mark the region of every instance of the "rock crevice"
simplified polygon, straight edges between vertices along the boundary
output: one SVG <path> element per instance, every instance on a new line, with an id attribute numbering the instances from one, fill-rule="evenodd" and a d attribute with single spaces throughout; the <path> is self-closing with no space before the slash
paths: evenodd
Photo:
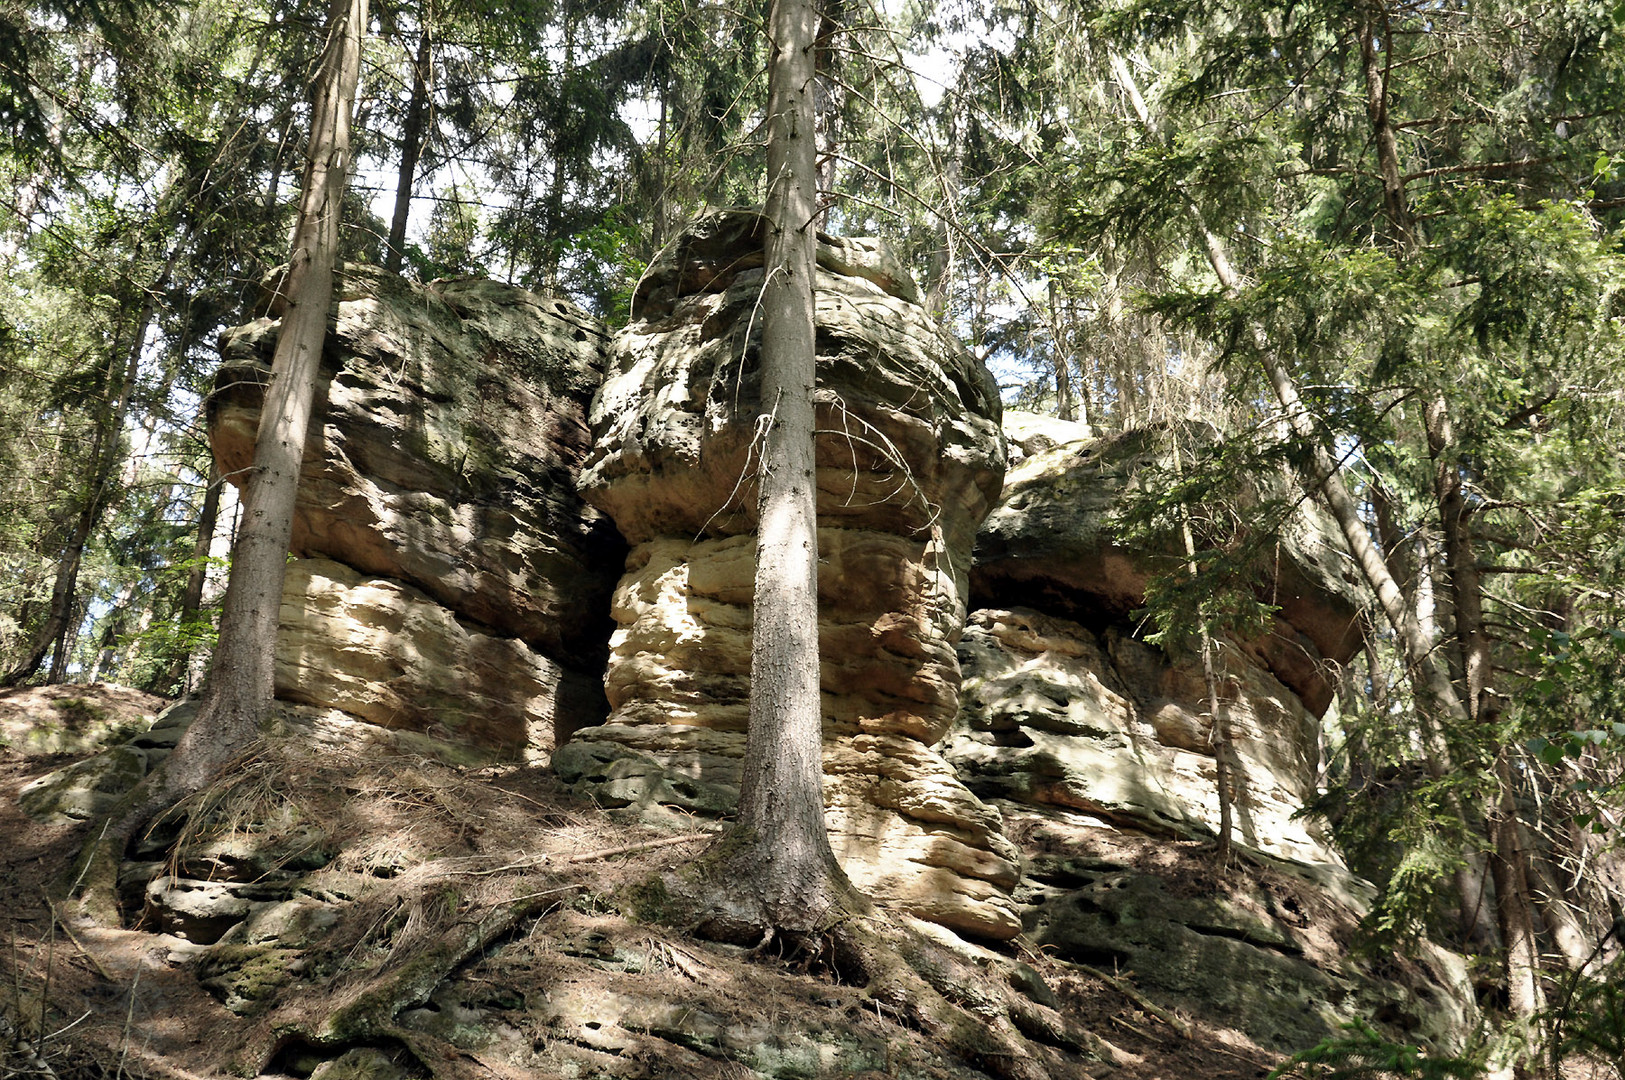
<path id="1" fill-rule="evenodd" d="M 934 749 L 958 711 L 959 669 L 955 646 L 963 621 L 972 539 L 1001 485 L 1004 461 L 997 392 L 988 373 L 928 318 L 908 277 L 883 244 L 820 237 L 817 283 L 817 462 L 821 680 L 825 729 L 825 809 L 834 848 L 855 884 L 923 917 L 984 936 L 1009 937 L 1019 929 L 1008 893 L 1019 867 L 996 813 L 970 793 Z M 594 447 L 581 472 L 582 495 L 612 518 L 633 547 L 611 608 L 616 623 L 606 683 L 611 709 L 607 724 L 583 731 L 555 759 L 561 774 L 608 805 L 667 806 L 691 812 L 719 813 L 735 801 L 748 706 L 755 519 L 761 217 L 739 210 L 702 219 L 640 283 L 631 322 L 611 346 L 608 376 L 593 403 Z"/>

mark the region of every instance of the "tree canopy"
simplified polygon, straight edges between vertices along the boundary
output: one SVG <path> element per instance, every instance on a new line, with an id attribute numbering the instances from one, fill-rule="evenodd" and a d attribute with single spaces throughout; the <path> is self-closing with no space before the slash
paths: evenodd
<path id="1" fill-rule="evenodd" d="M 1620 913 L 1625 806 L 1624 601 L 1625 394 L 1625 4 L 1599 0 L 1264 0 L 1050 0 L 874 5 L 823 2 L 815 41 L 818 208 L 827 231 L 887 236 L 916 273 L 930 310 L 1000 374 L 1010 404 L 1084 421 L 1098 433 L 1151 428 L 1168 438 L 1175 469 L 1125 513 L 1123 527 L 1166 532 L 1174 553 L 1146 611 L 1148 632 L 1200 642 L 1222 668 L 1226 641 L 1260 612 L 1230 571 L 1304 505 L 1336 515 L 1372 600 L 1363 659 L 1340 673 L 1322 805 L 1358 868 L 1384 889 L 1371 932 L 1396 943 L 1421 929 L 1500 958 L 1512 1010 L 1529 1022 L 1544 1008 L 1541 971 L 1588 968 Z M 8 683 L 115 678 L 168 693 L 194 688 L 215 626 L 207 577 L 234 517 L 197 425 L 219 331 L 250 318 L 294 224 L 323 28 L 320 11 L 275 0 L 52 0 L 0 7 L 0 507 L 0 673 Z M 388 1 L 368 22 L 340 253 L 421 278 L 478 273 L 572 296 L 612 322 L 624 318 L 637 274 L 688 219 L 708 207 L 762 202 L 768 129 L 766 8 L 652 0 L 533 0 L 504 4 Z M 1237 475 L 1283 477 L 1287 494 L 1237 521 L 1229 485 Z M 1495 921 L 1473 917 L 1487 879 L 1501 906 Z"/>

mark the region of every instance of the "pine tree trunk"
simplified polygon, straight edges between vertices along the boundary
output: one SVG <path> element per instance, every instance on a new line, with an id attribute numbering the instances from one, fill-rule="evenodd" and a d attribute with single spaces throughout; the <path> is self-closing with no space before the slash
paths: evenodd
<path id="1" fill-rule="evenodd" d="M 385 258 L 385 270 L 399 274 L 403 263 L 405 237 L 417 168 L 422 152 L 429 111 L 429 89 L 432 66 L 432 42 L 429 25 L 430 9 L 426 4 L 422 16 L 423 21 L 417 51 L 413 63 L 412 89 L 402 135 L 396 196 Z"/>
<path id="2" fill-rule="evenodd" d="M 256 441 L 254 462 L 243 499 L 244 508 L 221 618 L 220 635 L 200 712 L 165 765 L 163 781 L 122 825 L 133 831 L 143 816 L 202 786 L 257 736 L 272 699 L 275 641 L 298 482 L 332 300 L 339 236 L 339 215 L 349 164 L 350 128 L 368 0 L 333 0 L 329 13 L 326 48 L 313 95 L 312 128 L 300 206 L 285 286 L 288 304 L 279 332 Z"/>
<path id="3" fill-rule="evenodd" d="M 66 670 L 65 646 L 77 597 L 77 577 L 89 539 L 101 520 L 114 472 L 118 465 L 122 436 L 147 334 L 157 312 L 158 298 L 166 289 L 190 236 L 190 229 L 171 252 L 162 270 L 146 293 L 149 298 L 139 314 L 130 341 L 115 341 L 109 361 L 110 367 L 122 359 L 122 368 L 109 372 L 108 393 L 114 398 L 97 425 L 91 454 L 92 471 L 73 531 L 60 555 L 47 619 L 26 656 L 0 679 L 0 687 L 15 686 L 32 677 L 47 654 L 55 647 L 51 681 L 60 681 Z"/>
<path id="4" fill-rule="evenodd" d="M 949 325 L 951 294 L 956 267 L 955 247 L 958 237 L 949 222 L 957 204 L 962 166 L 962 144 L 954 127 L 955 118 L 951 113 L 946 119 L 947 126 L 946 141 L 949 153 L 943 164 L 939 180 L 942 190 L 942 209 L 937 213 L 924 288 L 924 307 L 932 319 L 944 325 Z"/>
<path id="5" fill-rule="evenodd" d="M 1063 346 L 1062 322 L 1057 283 L 1052 278 L 1048 284 L 1048 301 L 1053 349 L 1053 365 L 1057 395 L 1057 415 L 1061 420 L 1074 421 L 1078 418 L 1072 390 L 1068 352 Z"/>
<path id="6" fill-rule="evenodd" d="M 811 0 L 773 0 L 771 19 L 766 275 L 761 300 L 763 313 L 761 409 L 767 424 L 759 474 L 759 513 L 749 725 L 742 777 L 738 831 L 749 853 L 736 864 L 750 868 L 749 888 L 762 905 L 770 926 L 797 931 L 812 931 L 845 881 L 828 842 L 823 810 L 821 754 L 822 746 L 818 628 L 814 434 L 815 134 L 812 96 L 815 11 Z"/>
<path id="7" fill-rule="evenodd" d="M 190 631 L 198 622 L 208 575 L 208 560 L 217 524 L 223 481 L 216 466 L 211 464 L 203 501 L 200 509 L 192 555 L 192 563 L 182 595 L 176 622 L 183 644 L 196 639 Z M 153 692 L 170 692 L 176 687 L 184 685 L 191 658 L 188 650 L 177 656 L 168 669 L 143 688 Z"/>
<path id="8" fill-rule="evenodd" d="M 1465 690 L 1464 708 L 1471 723 L 1478 728 L 1490 721 L 1496 711 L 1490 703 L 1490 642 L 1483 623 L 1482 587 L 1471 535 L 1471 514 L 1462 487 L 1459 463 L 1454 453 L 1454 430 L 1444 396 L 1436 394 L 1427 407 L 1426 425 L 1429 450 L 1434 462 L 1435 492 L 1442 525 L 1445 556 L 1454 610 L 1455 635 Z M 1544 1007 L 1530 868 L 1518 820 L 1512 773 L 1503 749 L 1495 746 L 1492 772 L 1496 784 L 1488 814 L 1491 873 L 1496 889 L 1498 923 L 1506 955 L 1509 1001 L 1516 1015 L 1530 1019 Z"/>
<path id="9" fill-rule="evenodd" d="M 1441 725 L 1453 721 L 1467 723 L 1467 712 L 1447 673 L 1437 664 L 1429 637 L 1414 617 L 1381 549 L 1374 543 L 1334 460 L 1323 444 L 1287 365 L 1255 326 L 1255 349 L 1282 410 L 1285 423 L 1310 453 L 1303 479 L 1306 492 L 1318 495 L 1335 520 L 1356 563 L 1400 644 L 1423 733 L 1428 769 L 1436 778 L 1447 774 L 1451 767 Z M 1223 241 L 1208 228 L 1198 205 L 1188 201 L 1186 210 L 1225 291 L 1235 294 L 1242 286 Z M 1482 887 L 1470 864 L 1456 873 L 1460 917 L 1463 928 L 1479 928 L 1483 922 Z M 1126 64 L 1114 54 L 1109 61 L 1144 128 L 1154 135 L 1157 128 Z M 1472 828 L 1480 823 L 1469 819 L 1463 807 L 1462 819 Z M 1368 63 L 1368 76 L 1376 69 Z"/>
<path id="10" fill-rule="evenodd" d="M 129 613 L 129 604 L 135 592 L 136 586 L 133 582 L 124 586 L 112 603 L 111 608 L 104 621 L 94 660 L 86 680 L 90 683 L 95 683 L 105 678 L 112 669 L 117 656 L 118 641 L 123 632 Z"/>

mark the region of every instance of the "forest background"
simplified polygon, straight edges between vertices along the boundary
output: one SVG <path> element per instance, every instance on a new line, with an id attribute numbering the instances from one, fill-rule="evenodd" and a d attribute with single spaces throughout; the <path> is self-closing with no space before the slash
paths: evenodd
<path id="1" fill-rule="evenodd" d="M 1625 210 L 1625 5 L 1607 2 L 1045 2 L 822 7 L 819 42 L 819 171 L 828 232 L 887 237 L 912 266 L 932 311 L 1002 376 L 1008 402 L 1113 431 L 1152 427 L 1167 436 L 1169 464 L 1120 522 L 1180 550 L 1149 600 L 1145 632 L 1210 648 L 1263 614 L 1232 574 L 1304 498 L 1336 518 L 1372 599 L 1365 657 L 1340 675 L 1322 805 L 1353 863 L 1384 889 L 1371 933 L 1398 943 L 1420 928 L 1493 959 L 1510 1012 L 1529 1019 L 1546 1008 L 1555 972 L 1597 975 L 1622 933 L 1625 730 L 1620 564 L 1625 559 L 1620 228 Z M 0 668 L 7 683 L 109 679 L 172 695 L 196 687 L 214 636 L 210 589 L 233 525 L 198 422 L 219 330 L 247 319 L 267 273 L 286 259 L 326 13 L 319 5 L 123 0 L 4 1 L 0 13 L 0 571 Z M 708 207 L 759 203 L 764 172 L 765 10 L 686 0 L 430 3 L 374 5 L 363 54 L 341 254 L 420 278 L 479 273 L 571 297 L 613 323 L 623 320 L 637 274 L 686 221 Z M 1288 475 L 1281 496 L 1234 518 L 1238 481 Z"/>

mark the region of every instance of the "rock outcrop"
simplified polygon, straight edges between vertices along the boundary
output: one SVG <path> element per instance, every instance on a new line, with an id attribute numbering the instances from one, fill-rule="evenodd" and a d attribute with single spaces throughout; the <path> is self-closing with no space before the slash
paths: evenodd
<path id="1" fill-rule="evenodd" d="M 1146 585 L 1158 568 L 1158 553 L 1119 538 L 1116 521 L 1137 474 L 1167 458 L 1156 431 L 1140 429 L 1108 438 L 1090 438 L 1086 426 L 1015 413 L 1010 419 L 1010 438 L 1021 459 L 1010 471 L 998 506 L 990 513 L 976 542 L 973 588 L 977 595 L 1005 606 L 1030 605 L 1086 623 L 1125 622 L 1143 603 Z M 1358 618 L 1363 603 L 1334 523 L 1295 501 L 1276 534 L 1277 543 L 1251 568 L 1252 584 L 1260 600 L 1280 609 L 1268 632 L 1242 645 L 1317 716 L 1324 713 L 1335 693 L 1322 661 L 1344 664 L 1362 647 Z M 1266 499 L 1255 491 L 1243 497 L 1259 506 Z"/>
<path id="2" fill-rule="evenodd" d="M 907 276 L 879 243 L 820 237 L 817 289 L 820 617 L 827 815 L 833 846 L 855 884 L 922 917 L 981 936 L 1010 937 L 1020 928 L 1009 895 L 1019 870 L 997 814 L 972 795 L 933 748 L 959 710 L 959 669 L 955 647 L 963 622 L 971 545 L 977 526 L 999 492 L 1004 466 L 997 389 L 986 371 L 927 317 Z M 584 497 L 611 517 L 633 547 L 612 607 L 616 625 L 606 679 L 612 713 L 605 725 L 583 731 L 554 757 L 558 773 L 609 806 L 665 806 L 718 814 L 735 803 L 748 709 L 755 514 L 754 482 L 763 218 L 740 210 L 701 220 L 645 275 L 634 300 L 633 320 L 612 345 L 608 376 L 593 405 L 594 446 L 579 480 Z"/>
<path id="3" fill-rule="evenodd" d="M 966 703 L 948 755 L 979 790 L 1034 805 L 1066 807 L 1167 835 L 1214 835 L 1218 817 L 1212 733 L 1202 669 L 1190 650 L 1172 652 L 1143 642 L 1133 619 L 1159 563 L 1142 543 L 1122 542 L 1116 518 L 1137 472 L 1160 453 L 1154 431 L 1096 439 L 1051 420 L 1013 414 L 1009 426 L 1015 466 L 977 541 L 973 586 L 977 607 L 961 649 Z M 1257 640 L 1220 640 L 1217 657 L 1220 697 L 1232 731 L 1237 841 L 1274 857 L 1343 869 L 1320 830 L 1293 817 L 1313 798 L 1319 763 L 1319 715 L 1330 701 L 1328 662 L 1346 663 L 1358 639 L 1358 593 L 1346 578 L 1329 528 L 1300 509 L 1288 522 L 1268 564 L 1255 570 L 1255 588 L 1281 609 Z"/>
<path id="4" fill-rule="evenodd" d="M 596 864 L 623 846 L 624 816 L 725 816 L 736 804 L 748 709 L 753 582 L 762 218 L 729 211 L 696 224 L 638 284 L 631 325 L 607 346 L 598 324 L 569 305 L 482 280 L 415 286 L 371 270 L 347 274 L 326 359 L 327 384 L 306 456 L 279 636 L 276 726 L 289 734 L 248 766 L 254 780 L 221 786 L 214 824 L 144 836 L 119 876 L 125 909 L 191 944 L 171 954 L 234 1014 L 273 1016 L 338 970 L 385 984 L 412 971 L 394 952 L 424 921 L 442 920 L 437 945 L 412 937 L 417 959 L 456 954 L 491 964 L 465 979 L 445 973 L 396 1002 L 391 1021 L 517 1068 L 632 1076 L 650 1059 L 747 1063 L 752 1076 L 877 1071 L 964 1076 L 920 1035 L 921 1072 L 894 1069 L 892 1042 L 837 1025 L 788 1035 L 763 1026 L 751 964 L 652 937 L 668 898 L 654 873 Z M 817 305 L 820 613 L 826 817 L 836 851 L 856 885 L 920 920 L 975 972 L 1002 971 L 1036 1003 L 1104 1018 L 1128 999 L 1181 1009 L 1205 1031 L 1242 1032 L 1263 1055 L 1303 1048 L 1357 1017 L 1447 1047 L 1473 1023 L 1460 960 L 1424 945 L 1421 960 L 1356 958 L 1357 925 L 1373 894 L 1299 810 L 1314 796 L 1329 664 L 1352 657 L 1361 600 L 1325 525 L 1300 510 L 1251 581 L 1280 612 L 1263 634 L 1223 642 L 1220 689 L 1233 736 L 1237 862 L 1217 867 L 1210 844 L 1218 819 L 1214 755 L 1202 668 L 1178 642 L 1150 645 L 1133 620 L 1163 553 L 1124 538 L 1115 518 L 1129 484 L 1160 454 L 1153 432 L 1103 438 L 1056 419 L 1004 416 L 990 375 L 927 316 L 899 264 L 879 243 L 820 237 Z M 183 701 L 142 731 L 103 723 L 98 704 L 65 698 L 48 705 L 62 722 L 0 720 L 0 739 L 45 750 L 111 748 L 22 787 L 21 807 L 36 820 L 67 825 L 102 812 L 169 753 L 197 706 Z M 221 471 L 246 469 L 276 323 L 265 318 L 230 332 L 208 414 Z M 362 1029 L 287 1043 L 296 1075 L 336 1075 L 384 1052 Z M 531 949 L 530 933 L 470 947 L 465 933 L 546 908 L 555 942 Z M 811 983 L 812 1006 L 871 1021 L 862 990 Z M 550 754 L 555 776 L 515 765 L 499 784 L 459 766 Z M 592 880 L 532 880 L 538 849 Z M 1022 938 L 1023 965 L 941 928 L 987 940 Z M 619 812 L 614 821 L 582 813 L 557 780 Z M 682 982 L 682 1001 L 647 979 L 653 969 Z M 1208 1075 L 1170 1058 L 1157 1075 Z M 1147 1056 L 1167 1048 L 1125 1023 Z M 503 786 L 523 775 L 540 785 L 524 796 Z"/>
<path id="5" fill-rule="evenodd" d="M 1037 806 L 1067 808 L 1157 836 L 1216 836 L 1218 821 L 1216 778 L 1204 679 L 1199 662 L 1179 661 L 1114 626 L 1097 633 L 1076 622 L 1028 608 L 973 611 L 960 651 L 966 678 L 960 722 L 945 751 L 962 776 L 979 794 Z M 1343 865 L 1319 827 L 1294 817 L 1314 797 L 1319 745 L 1318 723 L 1286 687 L 1234 648 L 1228 654 L 1239 659 L 1224 674 L 1221 701 L 1231 726 L 1236 842 L 1277 858 L 1340 869 Z"/>
<path id="6" fill-rule="evenodd" d="M 371 268 L 346 270 L 324 359 L 324 383 L 306 452 L 295 522 L 278 655 L 277 693 L 288 700 L 339 708 L 375 723 L 424 731 L 512 754 L 545 755 L 571 727 L 593 722 L 606 712 L 600 687 L 609 595 L 625 549 L 611 524 L 576 497 L 574 475 L 590 443 L 585 410 L 602 372 L 604 333 L 598 322 L 569 303 L 482 279 L 455 279 L 419 287 Z M 210 439 L 222 474 L 236 478 L 249 464 L 277 323 L 267 316 L 228 332 L 208 412 Z"/>
<path id="7" fill-rule="evenodd" d="M 1288 524 L 1272 560 L 1256 571 L 1256 588 L 1281 608 L 1267 632 L 1254 640 L 1220 642 L 1220 698 L 1230 724 L 1236 843 L 1247 861 L 1225 873 L 1205 853 L 1219 821 L 1214 748 L 1202 668 L 1192 651 L 1147 644 L 1133 619 L 1162 555 L 1121 537 L 1116 518 L 1135 472 L 1159 453 L 1153 431 L 1096 439 L 1078 425 L 1015 414 L 1005 418 L 1014 467 L 977 540 L 970 615 L 960 648 L 963 682 L 961 715 L 941 751 L 972 790 L 1001 811 L 1009 834 L 1020 839 L 1025 871 L 1018 893 L 1025 931 L 1037 945 L 1068 961 L 1134 972 L 1136 985 L 1162 1003 L 1186 1008 L 1244 1032 L 1262 1046 L 1284 1049 L 1333 1034 L 1348 1019 L 1378 1017 L 1446 1042 L 1469 1023 L 1472 1007 L 1460 959 L 1434 949 L 1426 963 L 1394 966 L 1384 973 L 1350 955 L 1358 923 L 1375 892 L 1349 872 L 1319 825 L 1298 816 L 1315 794 L 1319 761 L 1319 716 L 1331 697 L 1326 661 L 1347 662 L 1357 636 L 1358 593 L 1345 577 L 1331 530 L 1301 510 Z"/>

